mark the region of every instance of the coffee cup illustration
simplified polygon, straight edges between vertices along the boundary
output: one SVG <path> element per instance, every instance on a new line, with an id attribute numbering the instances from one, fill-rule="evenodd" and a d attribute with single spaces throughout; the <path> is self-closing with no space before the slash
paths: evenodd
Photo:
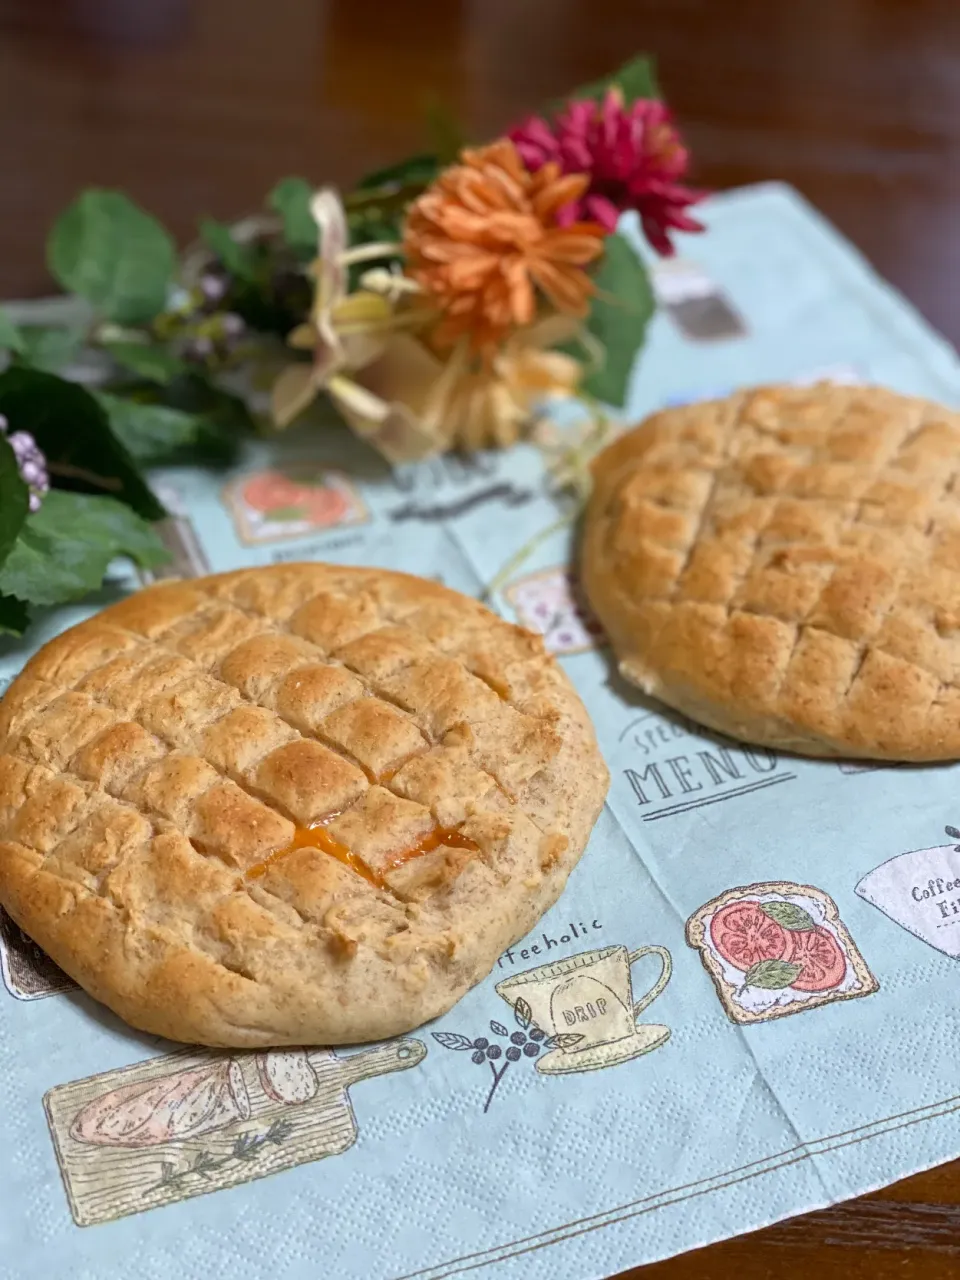
<path id="1" fill-rule="evenodd" d="M 637 1019 L 664 990 L 672 974 L 672 959 L 666 948 L 656 945 L 643 946 L 631 951 L 619 944 L 567 957 L 509 977 L 496 985 L 496 991 L 513 1009 L 527 1007 L 530 1021 L 551 1038 L 556 1038 L 557 1046 L 536 1060 L 537 1071 L 547 1074 L 561 1074 L 598 1069 L 624 1062 L 654 1050 L 669 1040 L 670 1030 L 665 1025 L 638 1023 Z M 660 959 L 660 973 L 653 985 L 639 1000 L 633 1000 L 632 965 L 648 955 Z"/>

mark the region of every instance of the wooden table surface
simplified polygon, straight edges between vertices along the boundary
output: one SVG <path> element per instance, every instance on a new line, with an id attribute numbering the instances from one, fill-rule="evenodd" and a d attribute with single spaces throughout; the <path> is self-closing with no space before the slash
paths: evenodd
<path id="1" fill-rule="evenodd" d="M 120 186 L 153 210 L 185 241 L 199 214 L 229 218 L 254 208 L 277 178 L 289 172 L 344 183 L 419 146 L 423 99 L 435 94 L 460 112 L 471 137 L 486 138 L 537 105 L 611 69 L 635 50 L 657 52 L 663 84 L 696 155 L 698 181 L 716 188 L 776 177 L 797 185 L 953 342 L 960 342 L 960 2 L 953 0 L 268 0 L 0 0 L 0 297 L 48 292 L 42 245 L 50 220 L 81 186 Z M 643 1270 L 644 1280 L 801 1279 L 937 1280 L 960 1274 L 960 1162 L 856 1201 Z"/>

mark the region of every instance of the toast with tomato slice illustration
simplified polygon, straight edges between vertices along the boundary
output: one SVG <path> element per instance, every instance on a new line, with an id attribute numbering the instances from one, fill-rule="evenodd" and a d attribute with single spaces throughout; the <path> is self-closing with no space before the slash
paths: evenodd
<path id="1" fill-rule="evenodd" d="M 832 1002 L 870 995 L 879 987 L 841 918 L 834 900 L 815 887 L 779 881 L 754 884 L 729 890 L 703 905 L 686 922 L 687 944 L 698 950 L 728 1017 L 737 1024 L 760 1023 Z"/>
<path id="2" fill-rule="evenodd" d="M 292 461 L 282 467 L 245 474 L 229 482 L 223 490 L 222 499 L 232 518 L 238 539 L 245 547 L 298 538 L 337 527 L 367 523 L 371 516 L 357 488 L 344 473 L 324 468 L 311 461 Z"/>

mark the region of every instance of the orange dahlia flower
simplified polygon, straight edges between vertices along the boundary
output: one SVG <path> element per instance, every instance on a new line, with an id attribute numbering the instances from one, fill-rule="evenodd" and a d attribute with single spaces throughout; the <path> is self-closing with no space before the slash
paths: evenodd
<path id="1" fill-rule="evenodd" d="M 467 337 L 475 350 L 488 352 L 515 329 L 530 324 L 537 314 L 537 289 L 560 312 L 577 316 L 586 315 L 594 288 L 584 268 L 601 255 L 604 229 L 590 221 L 558 226 L 557 213 L 582 197 L 590 180 L 583 174 L 562 174 L 558 163 L 545 163 L 533 174 L 526 169 L 512 141 L 504 138 L 482 149 L 463 151 L 460 164 L 451 167 L 409 208 L 404 239 L 406 270 L 443 314 L 431 340 L 441 348 Z"/>

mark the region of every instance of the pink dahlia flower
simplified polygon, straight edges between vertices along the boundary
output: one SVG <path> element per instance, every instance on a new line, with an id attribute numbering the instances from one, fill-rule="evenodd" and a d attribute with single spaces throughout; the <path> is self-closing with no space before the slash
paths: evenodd
<path id="1" fill-rule="evenodd" d="M 535 171 L 550 160 L 559 163 L 563 172 L 587 174 L 591 183 L 582 197 L 561 210 L 557 217 L 562 226 L 575 221 L 593 220 L 612 233 L 622 211 L 632 209 L 638 212 L 646 235 L 655 250 L 666 257 L 674 252 L 669 236 L 670 230 L 701 231 L 703 226 L 688 215 L 687 209 L 705 196 L 679 183 L 686 172 L 690 156 L 673 124 L 670 111 L 658 100 L 637 100 L 627 107 L 618 88 L 609 89 L 602 103 L 589 100 L 572 102 L 552 123 L 540 117 L 530 117 L 508 133 L 528 169 Z"/>

